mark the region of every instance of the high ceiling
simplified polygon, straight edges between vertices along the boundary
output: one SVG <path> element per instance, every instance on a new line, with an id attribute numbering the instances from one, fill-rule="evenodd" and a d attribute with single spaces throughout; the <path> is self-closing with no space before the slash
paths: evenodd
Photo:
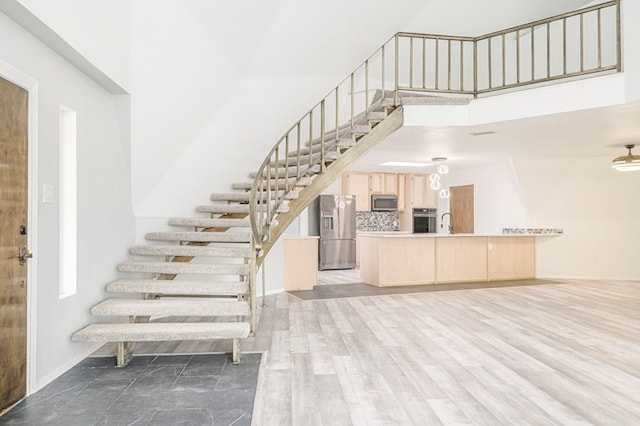
<path id="1" fill-rule="evenodd" d="M 480 167 L 494 162 L 503 162 L 511 158 L 534 157 L 613 157 L 625 154 L 624 144 L 635 143 L 639 146 L 633 152 L 640 153 L 640 101 L 629 104 L 611 107 L 590 109 L 565 113 L 473 126 L 435 127 L 406 126 L 398 130 L 354 165 L 351 169 L 396 172 L 423 172 L 429 168 L 403 168 L 383 166 L 378 165 L 387 161 L 428 162 L 431 158 L 443 156 L 448 158 L 447 162 L 452 169 Z M 496 132 L 473 137 L 472 133 L 483 133 L 491 131 Z"/>

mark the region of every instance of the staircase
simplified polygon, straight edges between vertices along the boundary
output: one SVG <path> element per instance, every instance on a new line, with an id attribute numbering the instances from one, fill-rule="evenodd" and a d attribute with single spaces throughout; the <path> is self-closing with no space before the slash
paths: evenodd
<path id="1" fill-rule="evenodd" d="M 136 259 L 118 264 L 118 271 L 145 277 L 118 280 L 108 284 L 105 291 L 118 295 L 91 307 L 91 313 L 110 321 L 91 324 L 73 334 L 72 339 L 79 342 L 118 342 L 117 365 L 125 366 L 135 350 L 135 342 L 153 341 L 200 340 L 232 339 L 233 362 L 240 361 L 240 341 L 255 333 L 257 316 L 255 276 L 267 253 L 284 230 L 314 198 L 346 170 L 350 164 L 402 125 L 402 103 L 467 103 L 465 99 L 447 99 L 430 96 L 405 96 L 396 107 L 392 92 L 385 97 L 379 91 L 370 105 L 370 111 L 354 117 L 354 126 L 346 125 L 309 141 L 299 149 L 288 151 L 284 159 L 271 159 L 257 172 L 249 174 L 253 181 L 232 183 L 232 192 L 211 194 L 211 203 L 195 207 L 197 217 L 173 218 L 167 222 L 176 230 L 150 233 L 145 236 L 150 244 L 131 247 L 128 252 Z M 259 228 L 269 232 L 256 238 L 250 225 L 261 220 Z M 176 322 L 149 322 L 152 317 L 169 317 Z"/>
<path id="2" fill-rule="evenodd" d="M 615 23 L 617 35 L 615 63 L 609 64 L 599 61 L 596 67 L 586 68 L 582 62 L 578 73 L 565 68 L 561 74 L 551 75 L 549 66 L 546 76 L 508 82 L 502 70 L 502 82 L 498 85 L 492 77 L 491 49 L 485 52 L 484 41 L 493 39 L 512 40 L 520 46 L 520 31 L 534 30 L 575 16 L 582 20 L 584 15 L 611 8 L 619 15 L 619 1 L 615 0 L 544 20 L 479 37 L 453 37 L 411 33 L 397 33 L 286 132 L 271 150 L 258 170 L 249 176 L 251 180 L 231 184 L 232 192 L 211 194 L 209 204 L 196 207 L 197 217 L 170 219 L 168 224 L 175 230 L 147 234 L 148 245 L 130 247 L 130 253 L 135 259 L 117 265 L 120 272 L 134 274 L 133 278 L 108 283 L 105 290 L 117 296 L 91 307 L 92 315 L 106 318 L 105 322 L 91 324 L 73 334 L 72 339 L 79 342 L 118 342 L 117 365 L 126 366 L 135 348 L 135 342 L 152 341 L 232 339 L 233 362 L 240 362 L 240 341 L 255 333 L 257 318 L 256 272 L 262 265 L 267 254 L 291 222 L 325 189 L 338 178 L 360 157 L 403 125 L 404 105 L 437 104 L 467 104 L 470 96 L 566 78 L 621 71 L 619 25 Z M 474 61 L 464 61 L 464 46 L 474 51 Z M 488 72 L 481 70 L 477 59 L 481 56 L 487 59 Z M 152 317 L 167 317 L 175 322 L 149 322 Z M 444 93 L 449 97 L 427 96 L 426 92 Z M 452 45 L 459 46 L 460 55 L 452 55 Z M 446 79 L 438 78 L 438 72 L 447 69 Z M 392 52 L 393 60 L 385 59 L 387 52 Z M 536 43 L 536 49 L 546 49 L 541 43 Z M 518 77 L 523 66 L 517 62 Z M 550 51 L 542 51 L 550 60 Z M 598 20 L 597 35 L 602 31 Z M 441 58 L 442 50 L 449 53 Z M 426 78 L 434 73 L 435 79 Z"/>

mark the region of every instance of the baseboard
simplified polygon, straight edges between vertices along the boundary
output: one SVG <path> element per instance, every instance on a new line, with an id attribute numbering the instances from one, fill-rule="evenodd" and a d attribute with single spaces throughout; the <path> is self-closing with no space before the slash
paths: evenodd
<path id="1" fill-rule="evenodd" d="M 59 367 L 39 380 L 36 380 L 35 389 L 31 389 L 28 396 L 36 392 L 55 380 L 83 360 L 102 347 L 103 343 L 95 343 L 90 346 L 84 351 L 76 355 Z"/>

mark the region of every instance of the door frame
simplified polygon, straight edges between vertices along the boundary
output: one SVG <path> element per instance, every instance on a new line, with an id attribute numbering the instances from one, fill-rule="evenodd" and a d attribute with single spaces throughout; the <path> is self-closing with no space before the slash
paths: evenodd
<path id="1" fill-rule="evenodd" d="M 27 246 L 35 256 L 27 262 L 27 299 L 26 338 L 27 342 L 26 355 L 26 396 L 36 391 L 36 346 L 37 338 L 36 315 L 37 311 L 36 307 L 38 251 L 37 245 L 38 203 L 38 182 L 37 178 L 38 164 L 38 81 L 32 77 L 0 59 L 0 76 L 16 85 L 28 91 L 28 146 L 27 171 L 28 175 L 27 200 L 28 215 L 27 220 Z"/>

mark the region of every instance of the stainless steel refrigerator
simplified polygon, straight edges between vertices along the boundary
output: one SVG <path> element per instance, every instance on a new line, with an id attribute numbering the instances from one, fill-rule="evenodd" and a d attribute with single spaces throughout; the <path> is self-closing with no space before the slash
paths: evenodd
<path id="1" fill-rule="evenodd" d="M 356 265 L 356 224 L 355 195 L 320 195 L 318 199 L 319 239 L 319 270 L 336 269 L 353 269 Z"/>

